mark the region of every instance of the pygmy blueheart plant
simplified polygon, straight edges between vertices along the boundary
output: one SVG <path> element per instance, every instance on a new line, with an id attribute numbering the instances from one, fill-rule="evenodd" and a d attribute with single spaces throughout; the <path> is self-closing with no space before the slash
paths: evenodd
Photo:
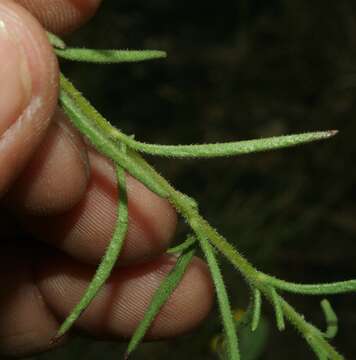
<path id="1" fill-rule="evenodd" d="M 118 205 L 116 226 L 110 243 L 90 284 L 79 302 L 62 324 L 53 340 L 57 340 L 69 330 L 81 314 L 89 305 L 109 276 L 118 258 L 126 235 L 128 224 L 128 216 L 125 174 L 128 173 L 140 181 L 153 192 L 169 201 L 190 226 L 191 232 L 181 244 L 167 250 L 168 254 L 178 254 L 178 260 L 173 268 L 162 282 L 154 294 L 142 320 L 130 340 L 124 357 L 129 357 L 143 339 L 152 322 L 181 280 L 197 248 L 201 249 L 208 264 L 215 288 L 223 327 L 223 334 L 217 347 L 219 357 L 234 360 L 240 359 L 238 334 L 241 328 L 249 326 L 252 332 L 259 328 L 261 317 L 262 298 L 270 303 L 274 310 L 277 328 L 284 331 L 286 322 L 291 323 L 304 338 L 318 359 L 326 359 L 339 360 L 343 358 L 328 341 L 337 334 L 337 318 L 328 300 L 324 299 L 321 303 L 327 326 L 325 331 L 320 330 L 309 322 L 286 301 L 282 294 L 286 292 L 307 295 L 330 295 L 356 291 L 356 280 L 352 280 L 321 284 L 302 284 L 285 281 L 258 270 L 244 257 L 200 215 L 198 205 L 194 199 L 178 191 L 146 162 L 140 153 L 175 158 L 197 158 L 224 157 L 283 148 L 329 138 L 335 135 L 337 131 L 322 131 L 236 142 L 193 145 L 160 145 L 143 143 L 113 127 L 83 96 L 62 73 L 60 79 L 60 105 L 73 123 L 95 148 L 115 164 L 120 198 Z M 67 47 L 61 39 L 49 33 L 48 37 L 58 57 L 73 61 L 90 62 L 101 64 L 127 62 L 135 62 L 153 59 L 163 58 L 167 55 L 163 51 L 99 50 Z M 217 254 L 223 255 L 237 270 L 249 286 L 251 297 L 250 305 L 242 317 L 236 320 L 233 315 L 222 274 L 217 261 Z"/>

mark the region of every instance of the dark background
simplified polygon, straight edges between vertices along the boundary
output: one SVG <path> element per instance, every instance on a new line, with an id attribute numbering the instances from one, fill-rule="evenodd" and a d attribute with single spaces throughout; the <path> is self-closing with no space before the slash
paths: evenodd
<path id="1" fill-rule="evenodd" d="M 162 49 L 168 52 L 168 59 L 145 63 L 105 66 L 63 64 L 64 71 L 105 116 L 122 130 L 143 141 L 168 144 L 227 141 L 317 130 L 340 129 L 339 135 L 331 140 L 301 147 L 222 160 L 171 160 L 151 159 L 157 167 L 179 189 L 191 195 L 199 201 L 202 214 L 262 270 L 292 281 L 319 282 L 356 278 L 355 166 L 356 100 L 356 3 L 351 0 L 328 1 L 290 0 L 227 0 L 221 1 L 105 0 L 99 14 L 83 29 L 67 41 L 72 45 L 100 48 Z M 144 344 L 132 359 L 216 359 L 210 348 L 211 340 L 220 329 L 216 310 L 195 333 L 170 341 Z M 267 346 L 259 359 L 313 359 L 313 355 L 298 334 L 288 324 L 286 332 L 280 333 L 276 330 L 270 306 L 266 304 L 263 309 L 269 329 Z M 340 331 L 333 343 L 348 359 L 356 358 L 355 328 L 356 324 L 356 307 L 355 294 L 329 297 L 340 320 Z M 124 345 L 116 343 L 101 343 L 79 337 L 66 347 L 37 358 L 46 359 L 116 359 L 122 357 Z M 224 271 L 234 307 L 245 308 L 247 304 L 247 289 L 237 273 L 224 263 Z M 319 306 L 320 298 L 288 296 L 289 300 L 314 323 L 324 328 L 325 324 Z M 183 239 L 182 226 L 177 233 L 177 239 Z"/>

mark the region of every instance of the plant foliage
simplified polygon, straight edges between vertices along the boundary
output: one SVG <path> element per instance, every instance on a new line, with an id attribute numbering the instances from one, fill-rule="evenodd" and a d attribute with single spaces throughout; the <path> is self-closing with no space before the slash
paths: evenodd
<path id="1" fill-rule="evenodd" d="M 219 343 L 218 352 L 221 357 L 236 360 L 240 359 L 238 335 L 242 328 L 248 327 L 251 334 L 258 330 L 261 322 L 262 300 L 267 300 L 274 309 L 276 325 L 280 332 L 284 330 L 287 322 L 294 326 L 304 338 L 318 359 L 342 360 L 343 356 L 328 342 L 337 334 L 337 317 L 328 301 L 324 299 L 321 303 L 327 326 L 326 331 L 322 331 L 309 322 L 290 304 L 283 297 L 283 293 L 292 293 L 322 296 L 356 291 L 356 280 L 319 284 L 300 284 L 282 280 L 256 269 L 250 262 L 201 216 L 195 200 L 177 190 L 148 164 L 140 153 L 176 158 L 197 158 L 224 157 L 282 148 L 330 138 L 338 131 L 322 131 L 236 142 L 192 145 L 162 145 L 142 143 L 127 135 L 110 124 L 83 96 L 65 76 L 61 73 L 60 84 L 60 104 L 72 122 L 94 147 L 114 163 L 117 170 L 117 179 L 120 195 L 116 226 L 111 242 L 90 284 L 81 300 L 65 320 L 53 341 L 64 335 L 72 326 L 80 315 L 89 305 L 108 277 L 120 253 L 127 229 L 128 219 L 125 173 L 129 173 L 152 191 L 170 202 L 189 225 L 192 231 L 185 241 L 166 252 L 180 254 L 175 265 L 156 291 L 146 312 L 144 317 L 133 335 L 127 349 L 126 358 L 134 351 L 141 342 L 155 317 L 179 283 L 191 261 L 196 248 L 200 247 L 209 266 L 216 292 L 224 331 Z M 135 62 L 166 57 L 165 53 L 161 51 L 100 50 L 67 48 L 64 42 L 53 34 L 47 34 L 57 56 L 68 60 L 100 63 Z M 251 303 L 241 319 L 235 320 L 217 258 L 221 254 L 240 274 L 248 284 L 251 294 Z"/>

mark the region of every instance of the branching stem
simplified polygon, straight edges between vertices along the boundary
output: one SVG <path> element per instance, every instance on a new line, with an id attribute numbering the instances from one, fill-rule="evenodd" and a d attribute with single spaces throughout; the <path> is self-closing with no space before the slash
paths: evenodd
<path id="1" fill-rule="evenodd" d="M 336 134 L 334 130 L 228 143 L 193 145 L 159 145 L 142 143 L 113 127 L 81 94 L 67 78 L 61 73 L 60 82 L 60 101 L 63 108 L 74 124 L 88 139 L 96 149 L 113 161 L 117 168 L 119 184 L 124 187 L 120 173 L 126 171 L 145 185 L 152 191 L 170 202 L 186 221 L 194 232 L 185 242 L 167 251 L 169 253 L 183 253 L 176 266 L 165 280 L 156 294 L 129 347 L 128 353 L 132 352 L 143 338 L 152 321 L 180 280 L 193 255 L 191 247 L 198 242 L 207 260 L 217 292 L 226 338 L 226 350 L 230 360 L 240 359 L 236 330 L 227 293 L 214 251 L 220 252 L 241 274 L 252 290 L 253 302 L 249 309 L 248 321 L 251 321 L 252 331 L 257 328 L 260 317 L 262 295 L 274 307 L 278 328 L 283 331 L 286 319 L 301 333 L 319 359 L 340 360 L 344 358 L 325 340 L 337 334 L 337 318 L 329 303 L 323 301 L 322 306 L 327 322 L 327 331 L 324 333 L 305 320 L 279 293 L 284 291 L 312 295 L 325 295 L 356 291 L 356 280 L 351 280 L 325 284 L 301 284 L 284 281 L 259 271 L 233 246 L 206 221 L 200 214 L 198 206 L 195 200 L 177 190 L 142 158 L 139 152 L 162 156 L 183 158 L 187 157 L 192 158 L 229 156 L 293 146 L 304 143 L 328 138 Z M 88 49 L 70 49 L 58 38 L 50 34 L 49 37 L 58 55 L 72 60 L 102 62 L 136 61 L 165 56 L 163 52 L 148 52 L 96 51 Z M 99 280 L 97 275 L 89 287 L 91 294 L 87 293 L 59 330 L 58 336 L 63 335 L 86 308 L 108 276 L 117 257 L 122 243 L 115 240 L 115 236 L 98 271 L 105 265 L 106 272 Z M 116 232 L 120 234 L 121 242 L 127 227 L 127 219 L 122 221 L 122 214 L 127 215 L 127 206 L 125 210 L 120 210 Z"/>

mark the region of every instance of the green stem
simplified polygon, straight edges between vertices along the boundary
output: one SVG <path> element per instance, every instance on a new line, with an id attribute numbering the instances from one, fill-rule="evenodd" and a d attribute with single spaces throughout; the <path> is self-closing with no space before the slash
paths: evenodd
<path id="1" fill-rule="evenodd" d="M 72 90 L 69 83 L 62 74 L 61 77 L 61 83 L 60 100 L 64 110 L 74 124 L 91 142 L 97 149 L 99 151 L 128 171 L 133 176 L 145 184 L 149 189 L 163 197 L 167 197 L 168 194 L 161 188 L 159 186 L 155 179 L 148 175 L 147 172 L 138 165 L 134 163 L 127 153 L 123 153 L 119 148 L 118 144 L 114 144 L 107 136 L 97 129 L 93 123 L 89 121 L 81 111 L 81 110 L 76 103 L 76 96 L 73 96 Z"/>
<path id="2" fill-rule="evenodd" d="M 325 350 L 332 360 L 338 360 L 343 359 L 322 336 L 321 332 L 311 325 L 284 300 L 278 296 L 278 304 L 276 304 L 276 292 L 274 288 L 304 293 L 320 293 L 325 290 L 334 293 L 340 292 L 339 284 L 323 284 L 324 288 L 316 289 L 314 285 L 293 284 L 274 278 L 259 271 L 247 260 L 199 214 L 198 208 L 190 198 L 176 190 L 145 161 L 132 147 L 131 137 L 120 139 L 128 146 L 127 154 L 122 154 L 117 145 L 112 139 L 112 127 L 81 95 L 70 82 L 61 76 L 61 99 L 65 109 L 76 125 L 89 139 L 97 149 L 117 163 L 146 185 L 150 189 L 161 196 L 167 198 L 176 209 L 186 220 L 198 236 L 202 248 L 207 257 L 210 268 L 214 269 L 215 276 L 219 271 L 214 255 L 207 240 L 228 259 L 244 277 L 251 287 L 259 290 L 269 301 L 272 305 L 277 306 L 279 321 L 279 327 L 283 328 L 282 314 L 300 331 L 314 350 L 319 347 Z M 343 282 L 343 290 L 354 291 L 356 281 Z M 218 295 L 223 297 L 219 300 L 226 303 L 225 292 L 224 288 L 219 286 Z M 325 137 L 331 136 L 336 132 L 325 132 Z M 218 282 L 215 277 L 215 284 L 218 288 Z"/>
<path id="3" fill-rule="evenodd" d="M 127 155 L 122 153 L 113 142 L 108 139 L 101 131 L 106 128 L 112 128 L 108 123 L 75 88 L 62 74 L 61 76 L 61 100 L 66 110 L 75 124 L 89 139 L 97 148 L 100 151 L 124 168 L 153 191 L 163 197 L 167 198 L 183 217 L 185 217 L 193 229 L 197 225 L 203 228 L 207 236 L 217 249 L 223 253 L 242 273 L 246 277 L 255 279 L 258 273 L 250 263 L 229 243 L 204 219 L 200 215 L 197 209 L 187 197 L 176 190 L 161 176 L 141 157 L 128 148 Z"/>

